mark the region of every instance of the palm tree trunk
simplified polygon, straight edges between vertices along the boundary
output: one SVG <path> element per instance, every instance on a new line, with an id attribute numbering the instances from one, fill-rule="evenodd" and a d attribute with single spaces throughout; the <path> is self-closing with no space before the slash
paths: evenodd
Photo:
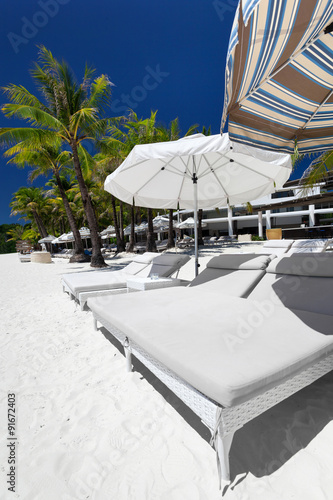
<path id="1" fill-rule="evenodd" d="M 153 216 L 152 209 L 148 207 L 147 211 L 148 219 L 148 225 L 147 240 L 146 251 L 152 252 L 156 252 L 157 251 L 156 246 L 155 237 L 154 239 L 153 222 Z"/>
<path id="2" fill-rule="evenodd" d="M 169 212 L 169 223 L 168 236 L 167 249 L 170 249 L 175 247 L 175 242 L 173 236 L 173 209 L 170 209 Z"/>
<path id="3" fill-rule="evenodd" d="M 124 202 L 120 201 L 120 214 L 119 218 L 120 232 L 121 239 L 124 243 L 124 210 L 123 203 Z M 125 246 L 125 243 L 124 244 Z"/>
<path id="4" fill-rule="evenodd" d="M 135 238 L 135 233 L 134 229 L 135 223 L 135 208 L 134 201 L 133 204 L 131 206 L 131 229 L 129 245 L 127 252 L 134 252 Z"/>
<path id="5" fill-rule="evenodd" d="M 64 188 L 62 184 L 61 179 L 57 170 L 54 170 L 54 174 L 64 206 L 68 220 L 70 228 L 73 233 L 74 238 L 75 242 L 74 251 L 74 255 L 70 258 L 70 262 L 85 262 L 90 261 L 90 257 L 84 253 L 84 249 L 82 239 L 72 211 Z"/>
<path id="6" fill-rule="evenodd" d="M 48 237 L 47 236 L 48 234 L 44 224 L 39 214 L 34 210 L 32 210 L 32 213 L 39 232 L 42 238 Z"/>
<path id="7" fill-rule="evenodd" d="M 115 198 L 112 194 L 111 197 L 111 207 L 112 205 L 113 218 L 115 230 L 117 242 L 117 253 L 125 251 L 125 245 L 123 237 L 121 237 L 118 220 L 116 209 L 116 203 Z"/>
<path id="8" fill-rule="evenodd" d="M 92 248 L 91 267 L 107 267 L 101 252 L 101 244 L 100 237 L 98 233 L 98 226 L 97 221 L 89 193 L 83 177 L 77 149 L 77 142 L 73 139 L 70 144 L 72 150 L 74 166 L 77 179 L 81 194 L 84 209 L 87 219 L 90 232 L 90 236 L 92 244 Z"/>

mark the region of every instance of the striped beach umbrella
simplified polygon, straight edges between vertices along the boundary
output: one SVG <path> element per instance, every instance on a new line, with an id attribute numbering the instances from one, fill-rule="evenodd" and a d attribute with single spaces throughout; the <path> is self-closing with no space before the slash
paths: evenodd
<path id="1" fill-rule="evenodd" d="M 333 148 L 333 0 L 241 0 L 237 10 L 231 33 L 227 57 L 224 106 L 221 129 L 223 130 L 228 116 L 228 129 L 231 140 L 267 149 L 292 153 L 296 142 L 299 151 L 303 153 L 321 151 Z"/>

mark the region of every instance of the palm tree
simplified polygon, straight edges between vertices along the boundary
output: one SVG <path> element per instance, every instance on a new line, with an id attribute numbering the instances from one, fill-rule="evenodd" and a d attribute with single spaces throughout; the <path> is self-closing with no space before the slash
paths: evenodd
<path id="1" fill-rule="evenodd" d="M 104 190 L 104 182 L 106 177 L 120 165 L 121 161 L 121 157 L 118 149 L 113 147 L 114 145 L 112 142 L 107 144 L 107 140 L 105 137 L 101 144 L 101 147 L 103 151 L 95 155 L 96 166 L 94 174 L 99 190 L 99 195 L 108 207 L 109 202 L 109 196 L 111 196 L 111 202 L 113 225 L 115 230 L 117 245 L 117 253 L 125 250 L 125 244 L 123 228 L 123 203 L 119 201 L 118 210 L 117 209 L 117 202 L 115 197 Z"/>
<path id="2" fill-rule="evenodd" d="M 60 62 L 54 58 L 51 52 L 41 45 L 39 56 L 39 62 L 35 64 L 31 74 L 44 98 L 45 104 L 21 85 L 9 85 L 3 89 L 11 102 L 3 106 L 2 110 L 7 117 L 14 117 L 28 121 L 32 126 L 25 128 L 0 128 L 0 143 L 10 145 L 27 139 L 38 144 L 48 141 L 54 142 L 59 139 L 72 153 L 74 169 L 79 186 L 83 204 L 91 234 L 92 246 L 91 267 L 104 267 L 105 263 L 102 254 L 97 221 L 91 199 L 84 178 L 81 166 L 79 151 L 83 141 L 87 140 L 94 141 L 105 133 L 108 121 L 104 116 L 105 107 L 109 104 L 111 96 L 111 83 L 106 75 L 102 75 L 91 81 L 94 71 L 86 66 L 82 83 L 78 84 L 76 79 L 66 62 Z"/>
<path id="3" fill-rule="evenodd" d="M 23 225 L 17 224 L 7 231 L 7 235 L 11 237 L 6 240 L 9 241 L 13 241 L 15 242 L 22 239 L 25 229 Z"/>
<path id="4" fill-rule="evenodd" d="M 45 196 L 45 194 L 42 188 L 32 187 L 22 187 L 14 194 L 10 206 L 12 208 L 11 215 L 21 215 L 21 218 L 34 221 L 38 231 L 42 238 L 46 237 L 48 234 L 44 220 L 45 219 L 50 216 L 51 208 L 50 201 Z"/>
<path id="5" fill-rule="evenodd" d="M 61 176 L 61 169 L 69 166 L 72 162 L 71 156 L 68 151 L 61 151 L 59 139 L 55 144 L 48 144 L 46 143 L 32 146 L 28 139 L 19 143 L 6 151 L 5 156 L 14 156 L 8 163 L 16 165 L 21 168 L 27 165 L 33 168 L 29 175 L 29 179 L 32 181 L 41 175 L 47 175 L 52 171 L 63 204 L 65 209 L 71 231 L 73 232 L 75 243 L 75 251 L 73 256 L 71 257 L 70 262 L 82 262 L 89 261 L 90 257 L 84 254 L 84 249 L 79 230 L 74 217 L 63 183 L 63 179 Z"/>

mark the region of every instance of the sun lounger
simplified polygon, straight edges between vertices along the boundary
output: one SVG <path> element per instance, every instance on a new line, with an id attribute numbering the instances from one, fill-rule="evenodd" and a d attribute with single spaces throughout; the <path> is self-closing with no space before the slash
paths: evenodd
<path id="1" fill-rule="evenodd" d="M 54 254 L 53 256 L 56 257 L 62 258 L 66 258 L 70 259 L 72 256 L 74 252 L 74 250 L 72 249 L 63 249 L 59 252 Z"/>
<path id="2" fill-rule="evenodd" d="M 272 239 L 264 242 L 263 246 L 261 248 L 257 253 L 260 254 L 273 254 L 277 256 L 279 256 L 287 252 L 291 247 L 294 242 L 295 241 L 291 239 L 281 240 L 283 239 L 276 240 Z"/>
<path id="3" fill-rule="evenodd" d="M 190 258 L 189 256 L 182 254 L 167 253 L 159 255 L 152 252 L 147 252 L 141 255 L 136 255 L 132 262 L 124 268 L 120 270 L 113 271 L 109 269 L 103 270 L 64 274 L 62 277 L 63 290 L 79 301 L 82 310 L 83 309 L 89 296 L 103 295 L 113 293 L 123 293 L 127 292 L 127 280 L 133 276 L 148 277 L 153 274 L 157 274 L 161 277 L 169 277 L 176 273 Z"/>
<path id="4" fill-rule="evenodd" d="M 288 256 L 294 253 L 316 253 L 325 251 L 329 243 L 329 239 L 306 239 L 302 240 L 297 240 L 293 243 L 291 247 L 287 253 Z"/>
<path id="5" fill-rule="evenodd" d="M 203 291 L 207 288 L 211 291 L 216 290 L 217 293 L 239 297 L 247 297 L 250 292 L 263 277 L 268 264 L 273 257 L 266 255 L 259 255 L 252 253 L 247 254 L 224 254 L 212 258 L 207 264 L 205 269 L 188 285 L 192 287 L 200 285 Z"/>
<path id="6" fill-rule="evenodd" d="M 108 298 L 99 296 L 88 300 L 88 306 L 93 311 L 95 323 L 101 322 L 124 346 L 129 367 L 131 352 L 195 412 L 211 431 L 213 443 L 217 453 L 221 479 L 229 480 L 229 464 L 228 455 L 234 433 L 247 422 L 333 369 L 333 314 L 331 304 L 333 289 L 333 255 L 329 253 L 316 254 L 297 254 L 272 260 L 266 273 L 246 299 L 219 293 L 215 285 L 218 280 L 223 287 L 223 277 L 196 286 L 153 291 L 134 295 Z"/>

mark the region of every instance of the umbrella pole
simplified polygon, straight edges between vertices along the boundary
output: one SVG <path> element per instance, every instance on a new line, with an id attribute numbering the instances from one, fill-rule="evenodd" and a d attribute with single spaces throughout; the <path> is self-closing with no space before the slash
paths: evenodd
<path id="1" fill-rule="evenodd" d="M 193 174 L 192 178 L 194 190 L 194 227 L 195 249 L 195 278 L 196 276 L 197 278 L 199 265 L 198 260 L 198 219 L 197 214 L 198 210 L 197 191 L 197 181 L 198 179 L 196 174 L 195 161 L 194 156 L 193 158 Z"/>

